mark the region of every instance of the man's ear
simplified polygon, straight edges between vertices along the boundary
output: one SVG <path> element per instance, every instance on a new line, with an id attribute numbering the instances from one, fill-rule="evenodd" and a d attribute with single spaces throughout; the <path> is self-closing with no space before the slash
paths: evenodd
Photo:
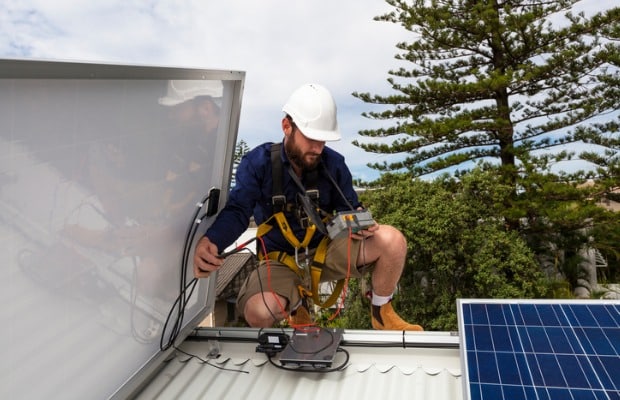
<path id="1" fill-rule="evenodd" d="M 292 133 L 293 129 L 292 125 L 289 119 L 285 117 L 282 120 L 282 128 L 283 132 L 287 137 Z"/>

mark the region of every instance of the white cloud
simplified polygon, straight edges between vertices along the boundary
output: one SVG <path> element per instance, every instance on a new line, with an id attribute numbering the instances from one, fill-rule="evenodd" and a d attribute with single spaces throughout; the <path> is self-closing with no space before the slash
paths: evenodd
<path id="1" fill-rule="evenodd" d="M 292 2 L 284 0 L 230 0 L 224 1 L 202 0 L 109 0 L 105 1 L 67 0 L 4 0 L 0 5 L 0 56 L 206 68 L 246 71 L 246 75 L 239 135 L 252 146 L 268 138 L 278 139 L 282 105 L 292 90 L 306 82 L 319 82 L 330 88 L 341 110 L 340 121 L 345 140 L 332 146 L 345 153 L 353 169 L 360 170 L 364 164 L 385 157 L 365 153 L 349 144 L 353 139 L 358 138 L 357 131 L 374 123 L 362 117 L 360 112 L 369 110 L 369 106 L 351 96 L 351 92 L 391 93 L 386 81 L 388 70 L 400 66 L 394 58 L 397 42 L 411 40 L 411 34 L 400 25 L 374 21 L 374 17 L 393 10 L 384 0 L 321 0 Z M 581 5 L 585 10 L 602 5 L 594 0 L 585 0 Z"/>
<path id="2" fill-rule="evenodd" d="M 389 23 L 373 21 L 373 17 L 390 11 L 390 6 L 381 0 L 321 0 L 293 3 L 284 0 L 240 1 L 217 1 L 193 0 L 177 1 L 113 0 L 96 2 L 79 0 L 10 0 L 0 7 L 1 22 L 0 41 L 0 55 L 16 57 L 208 68 L 246 71 L 246 81 L 239 136 L 252 146 L 268 138 L 280 139 L 279 124 L 282 104 L 296 87 L 307 82 L 319 82 L 330 88 L 340 107 L 357 111 L 343 113 L 340 118 L 341 127 L 347 129 L 343 143 L 334 144 L 337 150 L 360 153 L 350 142 L 367 121 L 359 115 L 365 109 L 363 103 L 350 95 L 353 91 L 386 92 L 387 71 L 395 66 L 396 43 L 408 35 L 403 28 Z M 349 157 L 360 167 L 366 164 L 358 157 Z"/>

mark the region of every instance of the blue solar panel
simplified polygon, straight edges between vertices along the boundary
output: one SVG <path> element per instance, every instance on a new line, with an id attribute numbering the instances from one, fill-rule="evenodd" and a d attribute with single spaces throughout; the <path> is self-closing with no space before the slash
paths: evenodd
<path id="1" fill-rule="evenodd" d="M 620 301 L 572 300 L 503 300 L 459 299 L 457 303 L 464 379 L 464 398 L 471 400 L 519 400 L 523 399 L 552 400 L 597 400 L 620 399 Z"/>

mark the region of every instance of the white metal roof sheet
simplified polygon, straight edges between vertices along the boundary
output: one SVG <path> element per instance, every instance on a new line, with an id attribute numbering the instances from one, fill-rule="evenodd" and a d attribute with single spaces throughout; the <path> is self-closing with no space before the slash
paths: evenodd
<path id="1" fill-rule="evenodd" d="M 265 354 L 255 352 L 257 343 L 245 341 L 195 341 L 190 338 L 179 346 L 182 350 L 207 360 L 209 352 L 215 349 L 220 355 L 206 363 L 178 352 L 165 365 L 136 398 L 141 399 L 241 399 L 250 398 L 254 400 L 288 398 L 297 400 L 312 399 L 324 400 L 349 398 L 360 399 L 409 399 L 457 400 L 462 399 L 461 369 L 457 337 L 450 337 L 449 333 L 426 332 L 416 333 L 421 340 L 415 347 L 382 347 L 388 344 L 394 345 L 394 341 L 383 336 L 384 332 L 358 331 L 354 333 L 345 333 L 345 344 L 352 338 L 361 339 L 364 344 L 341 346 L 350 353 L 350 359 L 342 371 L 316 373 L 280 370 L 270 363 Z M 430 339 L 440 346 L 424 345 L 425 339 Z M 333 366 L 337 366 L 343 359 L 339 353 Z M 441 346 L 441 340 L 445 340 L 451 346 Z"/>

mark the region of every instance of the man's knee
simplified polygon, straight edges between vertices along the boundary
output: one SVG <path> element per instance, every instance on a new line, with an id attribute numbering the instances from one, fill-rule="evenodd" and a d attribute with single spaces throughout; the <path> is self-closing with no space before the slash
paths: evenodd
<path id="1" fill-rule="evenodd" d="M 266 328 L 272 326 L 275 322 L 285 318 L 286 312 L 284 308 L 286 305 L 286 300 L 279 297 L 278 295 L 279 302 L 275 300 L 273 293 L 259 293 L 250 297 L 246 302 L 243 311 L 245 321 L 252 327 Z"/>
<path id="2" fill-rule="evenodd" d="M 388 225 L 380 225 L 379 229 L 374 232 L 374 235 L 363 241 L 362 247 L 357 259 L 357 265 L 364 265 L 384 260 L 389 260 L 392 262 L 400 263 L 400 260 L 406 256 L 407 248 L 406 238 L 399 230 L 392 226 Z"/>
<path id="3" fill-rule="evenodd" d="M 406 248 L 406 239 L 402 232 L 396 228 L 390 225 L 381 225 L 379 230 L 376 233 L 379 237 L 381 243 L 385 246 L 392 248 Z"/>

